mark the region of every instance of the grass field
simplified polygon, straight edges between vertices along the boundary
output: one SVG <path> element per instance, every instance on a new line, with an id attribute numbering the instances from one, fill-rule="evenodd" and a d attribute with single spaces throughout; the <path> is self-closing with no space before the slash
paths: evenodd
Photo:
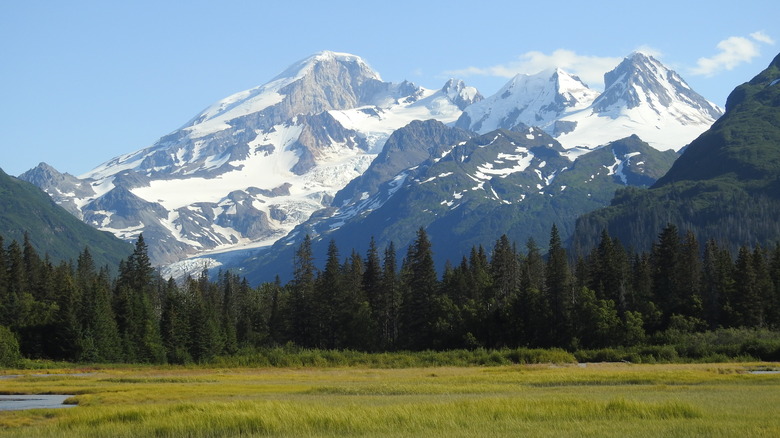
<path id="1" fill-rule="evenodd" d="M 688 436 L 727 437 L 780 437 L 780 374 L 749 374 L 746 370 L 777 365 L 766 364 L 674 364 L 652 365 L 612 364 L 520 365 L 493 367 L 437 367 L 400 369 L 344 368 L 229 368 L 139 367 L 59 370 L 35 371 L 2 371 L 6 374 L 29 373 L 20 377 L 0 380 L 0 394 L 76 394 L 70 401 L 79 405 L 75 408 L 0 412 L 0 436 L 71 437 L 104 437 L 331 436 L 424 436 L 428 437 L 503 436 L 683 437 Z"/>

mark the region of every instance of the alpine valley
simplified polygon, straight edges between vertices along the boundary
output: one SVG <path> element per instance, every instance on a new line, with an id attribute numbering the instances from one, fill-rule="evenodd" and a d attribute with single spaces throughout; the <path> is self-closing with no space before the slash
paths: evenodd
<path id="1" fill-rule="evenodd" d="M 380 247 L 392 243 L 400 250 L 410 243 L 420 227 L 427 229 L 442 267 L 445 257 L 465 255 L 474 246 L 490 247 L 503 233 L 516 242 L 545 242 L 552 224 L 557 224 L 563 238 L 571 237 L 577 216 L 608 205 L 617 189 L 627 186 L 650 187 L 671 168 L 680 150 L 706 131 L 723 112 L 691 89 L 681 77 L 650 56 L 633 52 L 605 76 L 604 92 L 598 92 L 560 69 L 515 77 L 488 99 L 459 80 L 449 80 L 438 90 L 425 89 L 409 82 L 387 83 L 358 56 L 324 51 L 298 62 L 266 84 L 222 99 L 148 148 L 112 159 L 80 177 L 60 173 L 43 163 L 18 177 L 44 189 L 57 203 L 88 224 L 130 241 L 143 232 L 152 260 L 169 275 L 184 275 L 209 267 L 237 270 L 253 282 L 289 277 L 293 250 L 307 234 L 320 261 L 331 238 L 342 248 L 364 251 L 372 237 Z"/>

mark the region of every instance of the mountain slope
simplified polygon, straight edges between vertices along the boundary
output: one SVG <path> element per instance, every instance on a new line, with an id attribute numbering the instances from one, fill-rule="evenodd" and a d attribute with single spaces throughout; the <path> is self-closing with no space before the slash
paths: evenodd
<path id="1" fill-rule="evenodd" d="M 660 230 L 668 223 L 674 223 L 678 228 L 692 230 L 699 240 L 715 239 L 734 248 L 742 244 L 771 245 L 780 240 L 780 162 L 780 54 L 766 69 L 750 81 L 736 88 L 728 98 L 725 114 L 707 131 L 693 141 L 669 171 L 650 190 L 627 190 L 617 194 L 610 207 L 584 216 L 578 221 L 575 242 L 585 248 L 593 245 L 592 233 L 604 229 L 636 248 L 647 248 Z"/>
<path id="2" fill-rule="evenodd" d="M 658 150 L 679 150 L 705 130 L 722 114 L 721 110 L 692 90 L 679 75 L 648 55 L 637 52 L 627 57 L 613 70 L 605 74 L 605 90 L 600 94 L 590 89 L 576 77 L 568 74 L 559 69 L 530 76 L 520 75 L 514 78 L 496 94 L 468 108 L 455 125 L 482 133 L 498 128 L 511 129 L 518 123 L 540 127 L 555 138 L 567 149 L 582 147 L 590 149 L 630 135 L 637 135 Z"/>
<path id="3" fill-rule="evenodd" d="M 113 269 L 117 267 L 120 261 L 132 252 L 132 245 L 116 238 L 108 233 L 96 230 L 82 222 L 64 209 L 56 205 L 51 198 L 34 185 L 7 175 L 0 169 L 0 234 L 4 239 L 6 246 L 12 240 L 22 243 L 26 232 L 32 245 L 41 255 L 47 254 L 55 261 L 65 261 L 76 260 L 85 247 L 89 247 L 91 253 L 97 266 L 101 267 L 107 265 Z"/>
<path id="4" fill-rule="evenodd" d="M 234 94 L 209 107 L 179 129 L 164 137 L 148 148 L 112 159 L 77 179 L 57 173 L 44 164 L 22 176 L 40 186 L 59 203 L 90 224 L 125 239 L 134 239 L 143 229 L 154 264 L 166 264 L 206 251 L 269 245 L 321 208 L 329 206 L 336 192 L 365 171 L 391 132 L 413 120 L 436 119 L 452 123 L 461 113 L 463 107 L 482 98 L 477 91 L 459 81 L 448 81 L 441 90 L 428 90 L 407 82 L 397 84 L 385 82 L 358 56 L 324 51 L 298 62 L 265 85 Z"/>
<path id="5" fill-rule="evenodd" d="M 344 252 L 352 248 L 363 252 L 372 236 L 381 248 L 392 241 L 401 252 L 414 239 L 419 226 L 426 229 L 433 243 L 436 262 L 441 268 L 447 258 L 459 258 L 476 245 L 490 247 L 503 234 L 520 243 L 531 237 L 543 246 L 547 241 L 551 224 L 557 223 L 563 236 L 571 235 L 574 219 L 583 213 L 606 205 L 617 188 L 628 184 L 649 185 L 668 169 L 676 157 L 673 151 L 659 152 L 635 137 L 627 138 L 582 156 L 573 162 L 557 142 L 540 129 L 524 127 L 520 132 L 500 130 L 447 145 L 429 145 L 430 155 L 416 165 L 402 170 L 379 186 L 374 194 L 349 201 L 341 206 L 319 212 L 254 260 L 241 262 L 242 273 L 254 281 L 271 281 L 270 272 L 286 278 L 290 274 L 292 254 L 306 234 L 312 237 L 315 256 L 323 259 L 328 241 L 333 238 Z"/>

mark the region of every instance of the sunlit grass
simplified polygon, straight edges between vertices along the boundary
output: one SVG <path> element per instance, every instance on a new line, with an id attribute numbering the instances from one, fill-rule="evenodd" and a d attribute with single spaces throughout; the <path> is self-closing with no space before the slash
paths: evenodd
<path id="1" fill-rule="evenodd" d="M 0 381 L 0 393 L 72 393 L 78 408 L 0 412 L 0 436 L 93 437 L 332 436 L 649 436 L 780 436 L 780 375 L 750 375 L 745 369 L 772 364 L 686 364 L 664 365 L 594 364 L 583 367 L 575 365 L 519 365 L 495 367 L 440 367 L 393 369 L 357 368 L 235 368 L 213 369 L 162 367 L 83 370 L 49 370 L 50 376 L 30 376 Z"/>

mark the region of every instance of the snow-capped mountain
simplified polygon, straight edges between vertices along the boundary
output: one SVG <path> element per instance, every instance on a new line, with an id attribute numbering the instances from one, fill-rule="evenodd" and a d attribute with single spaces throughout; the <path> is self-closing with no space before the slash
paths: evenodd
<path id="1" fill-rule="evenodd" d="M 300 61 L 264 85 L 232 95 L 208 107 L 181 128 L 165 136 L 150 147 L 110 160 L 77 179 L 65 177 L 44 164 L 20 176 L 34 182 L 88 223 L 128 240 L 143 232 L 154 264 L 166 264 L 192 254 L 249 245 L 266 245 L 285 235 L 296 225 L 307 219 L 313 212 L 329 205 L 335 193 L 367 168 L 390 134 L 396 129 L 416 119 L 436 119 L 447 123 L 456 121 L 464 107 L 483 98 L 476 90 L 458 81 L 448 81 L 441 90 L 428 90 L 409 82 L 387 83 L 360 58 L 354 55 L 325 51 Z"/>
<path id="2" fill-rule="evenodd" d="M 579 148 L 591 149 L 630 135 L 636 135 L 658 150 L 679 150 L 707 129 L 722 114 L 722 110 L 692 90 L 681 77 L 651 56 L 636 51 L 623 60 L 615 69 L 605 74 L 605 89 L 601 94 L 592 90 L 574 76 L 569 75 L 559 69 L 531 76 L 517 75 L 496 94 L 466 109 L 456 125 L 482 133 L 498 128 L 511 129 L 519 123 L 543 128 L 567 149 Z"/>
<path id="3" fill-rule="evenodd" d="M 467 108 L 456 123 L 457 127 L 483 133 L 498 129 L 511 129 L 519 125 L 535 126 L 547 128 L 557 120 L 573 112 L 585 109 L 598 97 L 599 93 L 589 88 L 577 77 L 569 74 L 560 69 L 546 70 L 534 75 L 517 75 L 492 96 Z"/>

